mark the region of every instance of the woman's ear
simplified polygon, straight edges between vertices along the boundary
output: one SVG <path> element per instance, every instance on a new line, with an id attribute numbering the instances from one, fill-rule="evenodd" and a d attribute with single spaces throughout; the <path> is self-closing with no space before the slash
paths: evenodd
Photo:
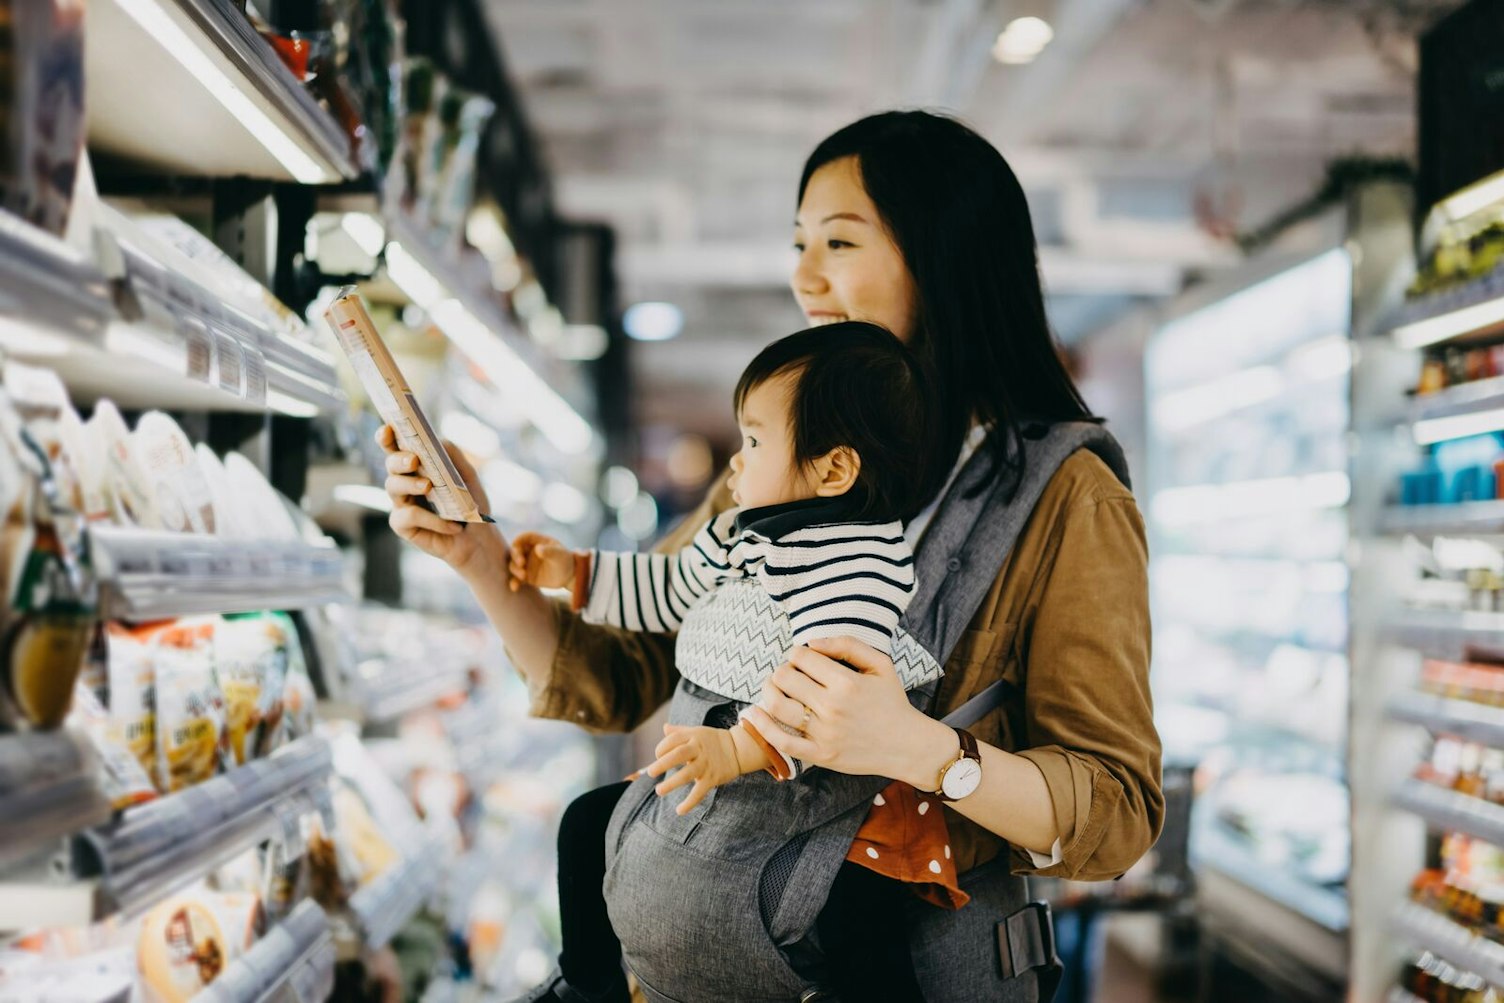
<path id="1" fill-rule="evenodd" d="M 835 497 L 845 494 L 856 482 L 861 466 L 860 455 L 849 446 L 838 446 L 814 462 L 813 467 L 816 497 Z"/>

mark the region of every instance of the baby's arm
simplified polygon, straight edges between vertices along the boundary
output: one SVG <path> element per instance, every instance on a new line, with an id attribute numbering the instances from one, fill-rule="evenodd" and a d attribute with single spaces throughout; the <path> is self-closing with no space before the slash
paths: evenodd
<path id="1" fill-rule="evenodd" d="M 655 749 L 656 760 L 644 771 L 651 776 L 657 777 L 677 767 L 677 771 L 654 789 L 661 796 L 692 782 L 695 786 L 675 811 L 682 815 L 693 809 L 711 790 L 740 776 L 769 768 L 770 762 L 763 749 L 739 723 L 729 729 L 664 725 L 665 737 Z"/>
<path id="2" fill-rule="evenodd" d="M 699 598 L 716 587 L 720 576 L 728 570 L 728 542 L 733 531 L 736 509 L 716 517 L 699 530 L 691 545 L 675 554 L 593 552 L 588 582 L 576 592 L 587 596 L 580 605 L 583 618 L 589 623 L 603 623 L 635 631 L 670 632 L 678 630 L 686 613 Z"/>

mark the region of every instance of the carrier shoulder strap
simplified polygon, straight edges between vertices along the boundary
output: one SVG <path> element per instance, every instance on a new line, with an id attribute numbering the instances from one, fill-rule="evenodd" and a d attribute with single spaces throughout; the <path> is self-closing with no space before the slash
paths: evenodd
<path id="1" fill-rule="evenodd" d="M 1131 484 L 1122 448 L 1102 426 L 1088 421 L 1026 425 L 1022 434 L 1023 476 L 1020 482 L 1015 463 L 1001 476 L 994 476 L 992 458 L 978 449 L 955 480 L 921 541 L 916 558 L 918 590 L 903 619 L 903 628 L 944 664 L 972 620 L 1050 480 L 1069 457 L 1082 448 L 1097 454 L 1127 487 Z M 946 718 L 946 723 L 961 727 L 975 722 L 1002 701 L 1010 687 L 1001 681 L 988 687 Z"/>

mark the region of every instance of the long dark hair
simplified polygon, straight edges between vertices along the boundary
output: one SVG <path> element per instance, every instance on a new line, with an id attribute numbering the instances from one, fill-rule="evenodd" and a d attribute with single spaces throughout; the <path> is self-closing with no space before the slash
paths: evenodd
<path id="1" fill-rule="evenodd" d="M 734 392 L 734 405 L 739 415 L 749 394 L 766 381 L 787 373 L 794 378 L 788 410 L 794 464 L 807 466 L 841 445 L 852 449 L 861 457 L 857 479 L 846 495 L 849 521 L 911 520 L 943 486 L 960 445 L 959 434 L 943 440 L 944 430 L 933 427 L 942 413 L 932 367 L 885 328 L 865 322 L 847 321 L 797 332 L 765 347 L 746 367 Z"/>
<path id="2" fill-rule="evenodd" d="M 900 251 L 918 288 L 919 317 L 913 346 L 932 361 L 941 389 L 940 429 L 966 429 L 973 418 L 993 428 L 988 440 L 998 474 L 1010 469 L 1022 477 L 1024 429 L 1033 422 L 1095 421 L 1061 360 L 1046 315 L 1033 227 L 1023 188 L 998 149 L 956 119 L 917 110 L 878 113 L 844 127 L 820 143 L 806 162 L 799 186 L 800 203 L 815 171 L 833 161 L 855 157 L 863 185 Z"/>

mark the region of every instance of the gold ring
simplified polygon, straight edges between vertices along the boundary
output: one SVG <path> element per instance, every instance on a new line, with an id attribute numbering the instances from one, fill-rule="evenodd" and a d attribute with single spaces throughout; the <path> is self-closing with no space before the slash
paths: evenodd
<path id="1" fill-rule="evenodd" d="M 800 704 L 804 707 L 804 714 L 799 727 L 799 731 L 806 731 L 813 715 L 812 709 L 807 705 Z"/>

